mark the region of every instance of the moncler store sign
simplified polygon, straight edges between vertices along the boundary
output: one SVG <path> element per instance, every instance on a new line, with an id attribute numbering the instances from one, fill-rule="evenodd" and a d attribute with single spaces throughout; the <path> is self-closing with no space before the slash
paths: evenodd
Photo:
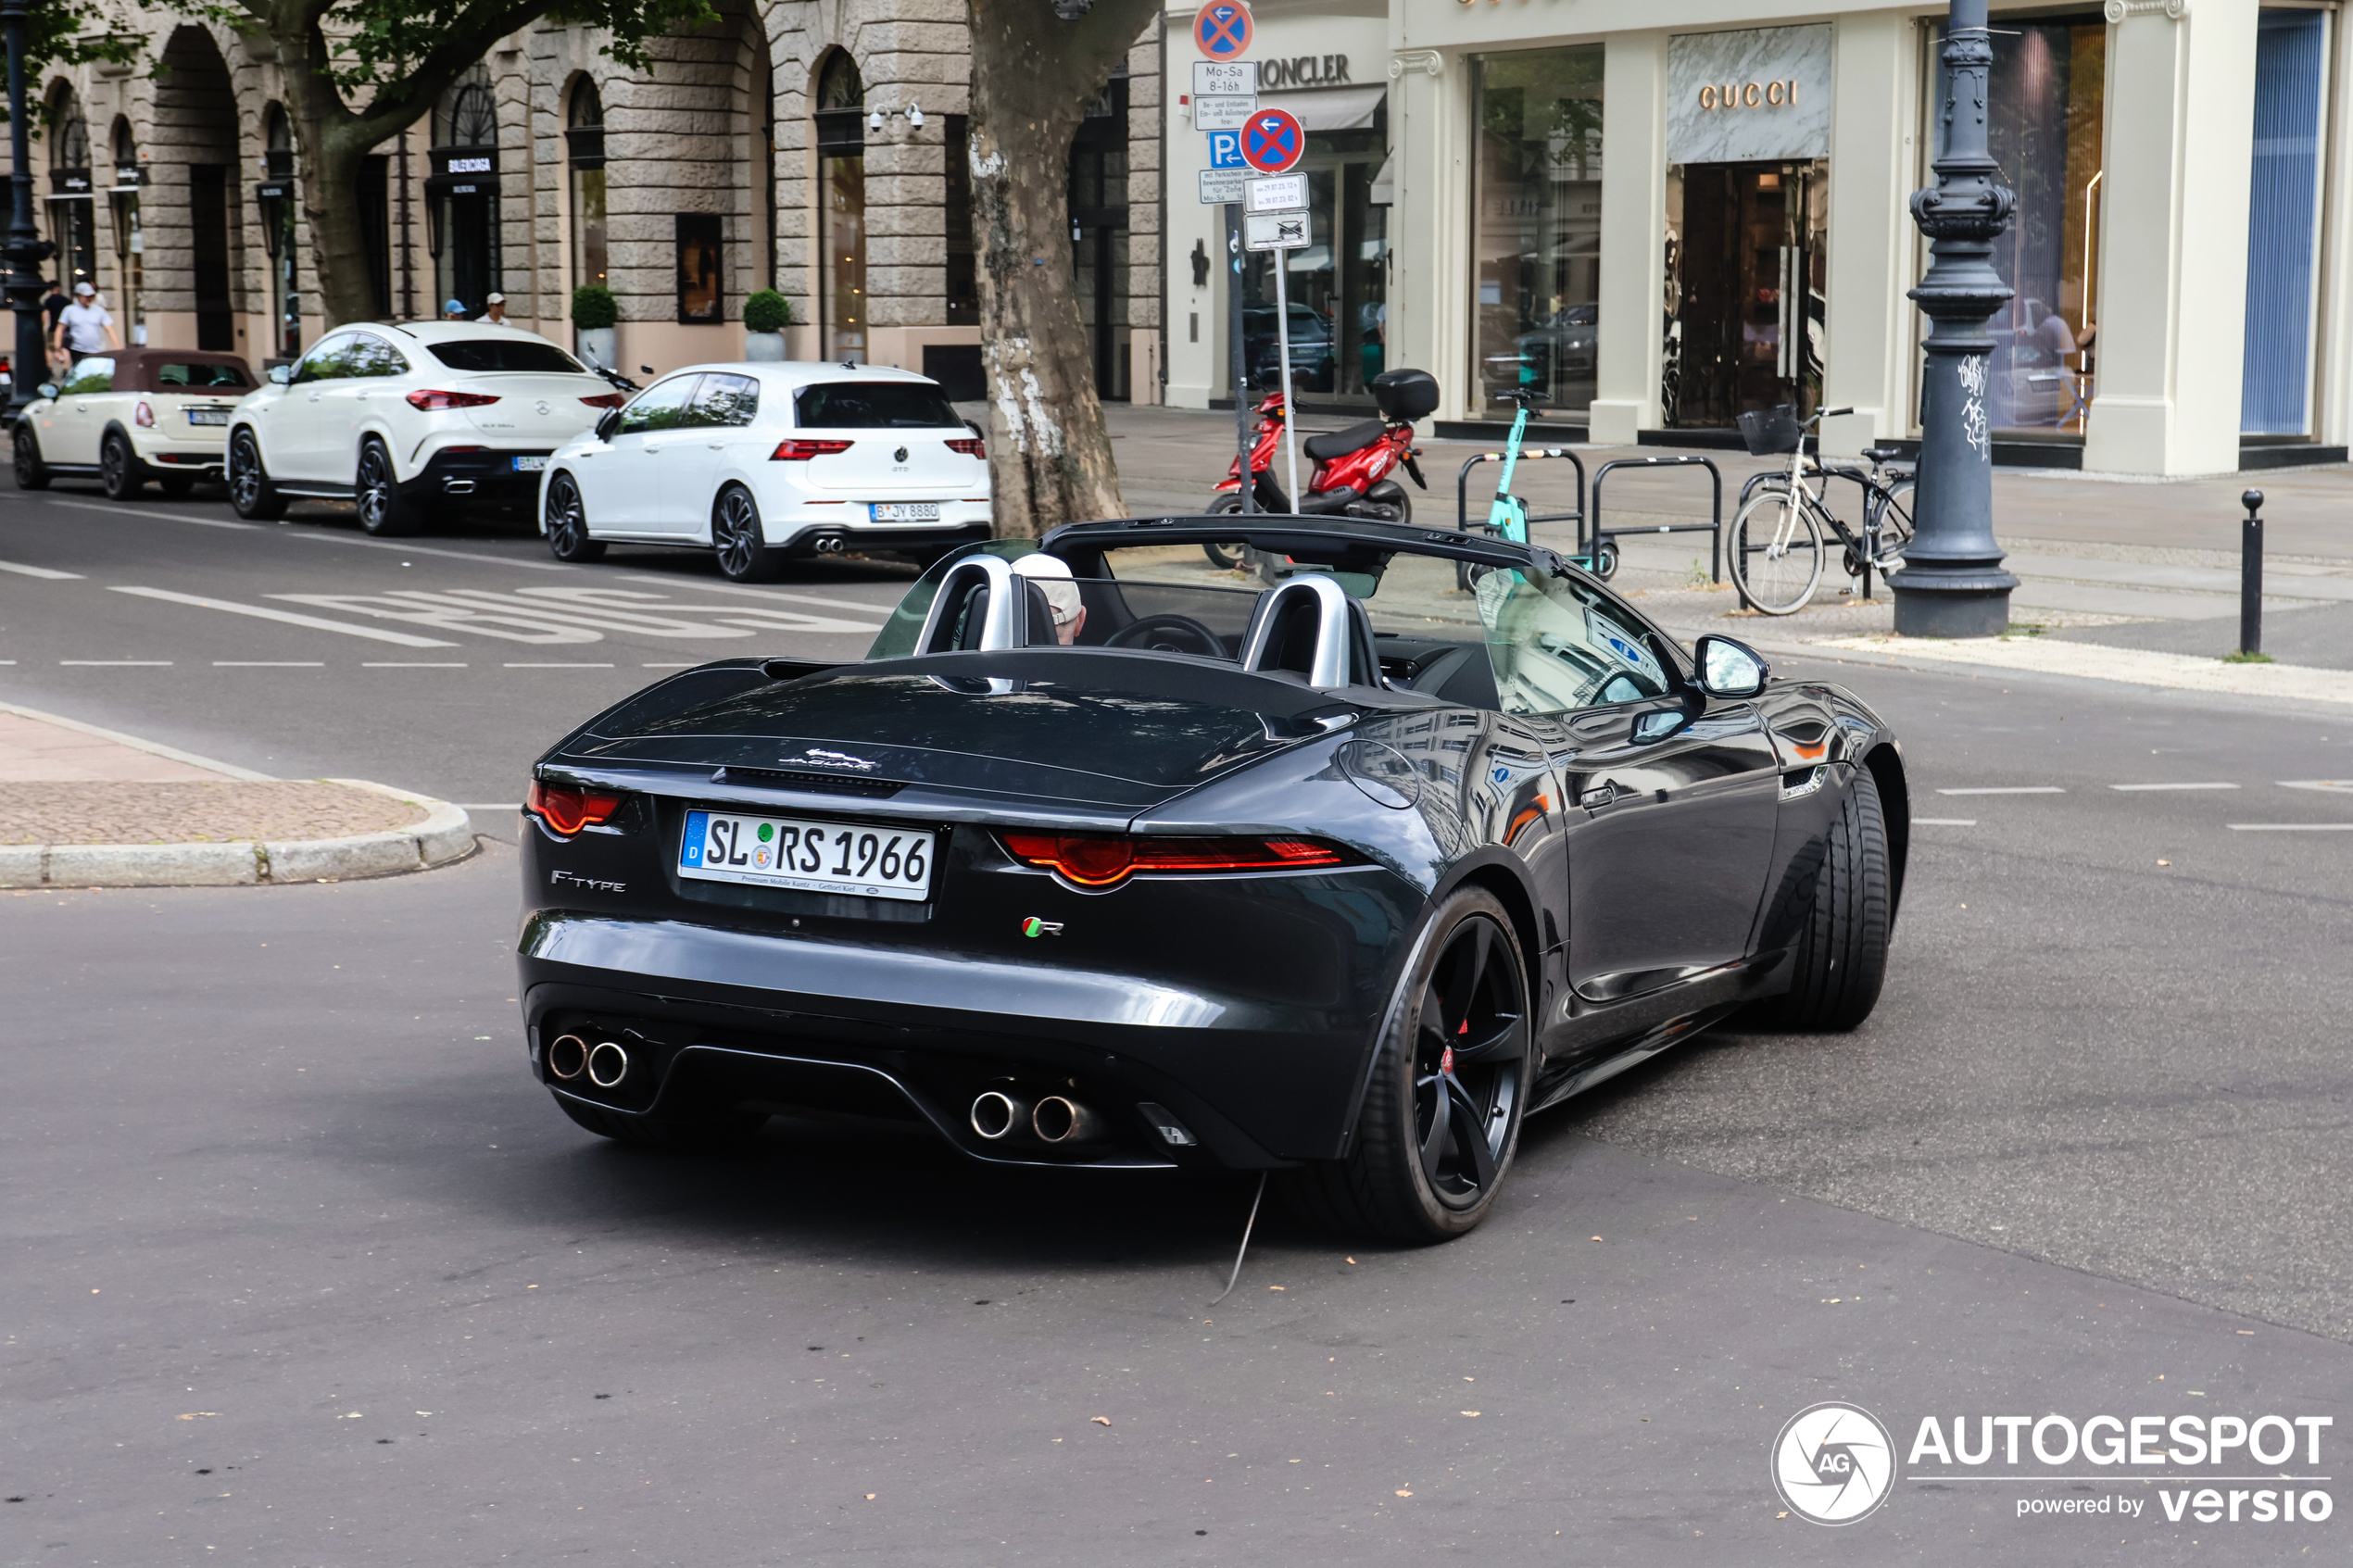
<path id="1" fill-rule="evenodd" d="M 1831 29 L 1828 24 L 1678 35 L 1670 38 L 1667 160 L 1676 164 L 1807 159 L 1828 157 L 1831 80 Z"/>

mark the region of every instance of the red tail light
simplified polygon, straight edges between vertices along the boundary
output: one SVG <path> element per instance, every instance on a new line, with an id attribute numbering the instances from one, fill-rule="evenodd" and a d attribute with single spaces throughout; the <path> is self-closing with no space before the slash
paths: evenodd
<path id="1" fill-rule="evenodd" d="M 606 822 L 618 809 L 622 801 L 619 795 L 596 793 L 566 786 L 545 784 L 535 780 L 530 784 L 526 809 L 542 819 L 555 833 L 567 837 L 577 834 L 586 826 Z"/>
<path id="2" fill-rule="evenodd" d="M 134 424 L 142 428 L 155 428 L 156 421 L 152 407 L 144 399 L 139 399 L 134 406 Z"/>
<path id="3" fill-rule="evenodd" d="M 494 404 L 499 400 L 497 396 L 440 390 L 416 390 L 406 395 L 406 401 L 421 411 L 437 411 L 482 407 Z"/>
<path id="4" fill-rule="evenodd" d="M 623 407 L 627 399 L 621 394 L 616 392 L 598 395 L 582 397 L 580 401 L 587 406 L 599 408 L 617 408 Z"/>
<path id="5" fill-rule="evenodd" d="M 987 456 L 985 441 L 977 437 L 947 440 L 945 445 L 951 451 L 973 458 L 985 460 Z"/>
<path id="6" fill-rule="evenodd" d="M 1112 886 L 1137 873 L 1202 873 L 1333 867 L 1349 863 L 1349 856 L 1330 846 L 1302 839 L 1255 837 L 1124 837 L 1009 833 L 1000 835 L 1009 852 L 1026 864 L 1052 871 L 1072 882 L 1089 887 Z"/>
<path id="7" fill-rule="evenodd" d="M 772 454 L 772 460 L 791 461 L 806 461 L 819 456 L 834 455 L 847 450 L 854 444 L 847 440 L 821 439 L 788 439 L 780 443 Z"/>

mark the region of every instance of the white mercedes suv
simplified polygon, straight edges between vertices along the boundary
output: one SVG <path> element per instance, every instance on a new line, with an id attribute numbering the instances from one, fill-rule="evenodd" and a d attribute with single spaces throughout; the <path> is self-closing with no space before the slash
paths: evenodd
<path id="1" fill-rule="evenodd" d="M 245 397 L 231 414 L 225 474 L 234 509 L 246 519 L 275 519 L 295 496 L 357 500 L 362 526 L 371 533 L 403 533 L 450 505 L 529 506 L 552 452 L 625 399 L 601 378 L 542 336 L 485 321 L 346 325 L 322 336 L 295 366 L 271 369 L 269 385 Z"/>
<path id="2" fill-rule="evenodd" d="M 883 367 L 801 362 L 749 362 L 691 366 L 654 383 L 557 451 L 544 481 L 539 521 L 554 556 L 562 561 L 594 561 L 611 541 L 711 548 L 724 573 L 736 581 L 764 581 L 793 557 L 881 549 L 927 559 L 957 545 L 990 537 L 992 508 L 985 445 L 978 430 L 959 417 L 937 383 L 910 371 Z"/>

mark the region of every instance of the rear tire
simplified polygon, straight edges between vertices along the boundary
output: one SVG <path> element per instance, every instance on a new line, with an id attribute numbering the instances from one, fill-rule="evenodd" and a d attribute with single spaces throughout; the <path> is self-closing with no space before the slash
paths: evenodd
<path id="1" fill-rule="evenodd" d="M 15 433 L 13 444 L 14 472 L 18 489 L 24 491 L 41 491 L 49 487 L 53 475 L 41 457 L 36 437 L 29 422 L 19 422 Z"/>
<path id="2" fill-rule="evenodd" d="M 1310 1218 L 1350 1233 L 1415 1245 L 1448 1240 L 1475 1229 L 1491 1209 L 1514 1158 L 1530 1082 L 1532 1057 L 1527 969 L 1515 929 L 1501 904 L 1486 890 L 1471 886 L 1453 894 L 1433 916 L 1430 938 L 1401 981 L 1381 1038 L 1350 1155 L 1284 1173 L 1289 1198 Z"/>
<path id="3" fill-rule="evenodd" d="M 117 433 L 107 434 L 102 444 L 100 458 L 101 490 L 110 500 L 134 500 L 145 488 L 145 481 L 140 463 L 127 438 Z"/>
<path id="4" fill-rule="evenodd" d="M 371 439 L 362 443 L 354 487 L 359 521 L 364 531 L 373 536 L 396 536 L 414 533 L 422 523 L 422 514 L 412 503 L 401 495 L 392 458 L 381 443 Z"/>
<path id="5" fill-rule="evenodd" d="M 1210 563 L 1220 570 L 1239 571 L 1245 567 L 1243 547 L 1237 546 L 1228 546 L 1206 542 L 1202 547 Z M 1204 514 L 1213 516 L 1239 514 L 1242 506 L 1239 492 L 1214 496 Z"/>
<path id="6" fill-rule="evenodd" d="M 759 1112 L 730 1112 L 706 1118 L 686 1119 L 657 1118 L 602 1107 L 554 1093 L 556 1102 L 568 1117 L 584 1129 L 630 1148 L 679 1154 L 723 1154 L 742 1148 L 755 1140 L 769 1118 Z"/>
<path id="7" fill-rule="evenodd" d="M 607 548 L 606 543 L 590 537 L 584 503 L 575 481 L 568 474 L 560 473 L 549 482 L 546 519 L 547 542 L 552 556 L 559 561 L 574 564 L 592 563 L 603 558 Z"/>
<path id="8" fill-rule="evenodd" d="M 1796 943 L 1791 991 L 1765 1005 L 1765 1015 L 1774 1026 L 1791 1031 L 1849 1032 L 1872 1013 L 1882 985 L 1892 929 L 1890 854 L 1882 802 L 1871 771 L 1856 764 L 1840 812 L 1826 833 L 1821 864 Z"/>
<path id="9" fill-rule="evenodd" d="M 781 575 L 786 562 L 783 550 L 766 544 L 758 507 L 749 491 L 733 483 L 722 492 L 714 505 L 711 527 L 712 544 L 722 572 L 731 581 L 741 583 L 770 582 Z"/>
<path id="10" fill-rule="evenodd" d="M 249 521 L 275 521 L 283 517 L 289 501 L 269 479 L 257 441 L 249 428 L 233 432 L 227 455 L 225 470 L 233 508 L 240 518 Z"/>

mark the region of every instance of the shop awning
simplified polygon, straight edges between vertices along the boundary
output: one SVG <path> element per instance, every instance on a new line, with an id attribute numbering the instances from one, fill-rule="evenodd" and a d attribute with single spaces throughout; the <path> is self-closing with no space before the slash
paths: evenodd
<path id="1" fill-rule="evenodd" d="M 1262 93 L 1258 99 L 1264 107 L 1283 108 L 1292 114 L 1309 133 L 1369 129 L 1386 94 L 1386 86 L 1377 85 L 1293 92 Z"/>

